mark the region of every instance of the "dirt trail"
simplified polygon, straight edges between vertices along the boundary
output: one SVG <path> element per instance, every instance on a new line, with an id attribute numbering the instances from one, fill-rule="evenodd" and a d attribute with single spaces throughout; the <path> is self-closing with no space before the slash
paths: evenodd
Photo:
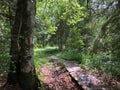
<path id="1" fill-rule="evenodd" d="M 39 67 L 39 71 L 40 71 L 43 78 L 42 77 L 43 84 L 44 82 L 44 86 L 43 90 L 82 90 L 80 86 L 71 78 L 69 74 L 63 66 L 62 68 L 62 65 L 60 63 L 56 62 L 52 63 L 49 63 L 40 68 Z"/>
<path id="2" fill-rule="evenodd" d="M 39 76 L 40 74 L 40 79 L 42 82 L 42 86 L 40 90 L 120 90 L 120 79 L 113 77 L 109 76 L 109 75 L 97 70 L 93 70 L 92 68 L 86 67 L 81 67 L 77 64 L 73 62 L 69 61 L 65 61 L 57 57 L 53 56 L 50 60 L 51 61 L 47 63 L 41 67 L 40 66 L 37 70 Z M 19 85 L 11 85 L 13 86 L 8 86 L 3 89 L 5 90 L 22 90 L 19 87 Z M 2 79 L 3 81 L 0 80 L 0 86 L 1 86 L 6 82 L 4 81 L 6 80 Z M 6 77 L 6 75 L 4 75 L 0 74 L 0 78 L 7 78 Z M 0 88 L 0 90 L 4 90 L 2 89 Z M 92 73 L 87 73 L 90 72 Z"/>
<path id="3" fill-rule="evenodd" d="M 39 67 L 39 72 L 41 72 L 41 74 L 44 78 L 42 79 L 43 83 L 45 83 L 47 87 L 46 89 L 42 89 L 45 90 L 120 90 L 120 81 L 111 76 L 101 72 L 102 71 L 95 70 L 91 68 L 87 67 L 88 68 L 82 67 L 81 68 L 78 64 L 71 61 L 66 61 L 55 56 L 52 56 L 50 60 L 50 63 L 47 64 L 40 68 Z M 90 72 L 92 73 L 87 73 Z"/>

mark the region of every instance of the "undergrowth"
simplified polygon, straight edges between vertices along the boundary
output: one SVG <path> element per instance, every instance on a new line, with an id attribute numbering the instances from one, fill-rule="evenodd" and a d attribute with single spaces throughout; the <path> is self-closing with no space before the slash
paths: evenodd
<path id="1" fill-rule="evenodd" d="M 112 59 L 103 53 L 101 54 L 91 54 L 93 55 L 89 54 L 82 54 L 82 65 L 86 65 L 93 68 L 100 70 L 114 76 L 120 76 L 120 65 L 119 67 L 120 63 L 120 62 L 113 59 Z"/>
<path id="2" fill-rule="evenodd" d="M 57 47 L 48 47 L 44 48 L 36 48 L 34 51 L 35 59 L 35 63 L 36 67 L 41 66 L 48 62 L 51 56 L 54 55 L 59 56 L 59 57 L 64 59 L 68 61 L 68 60 L 70 61 L 74 61 L 81 65 L 86 65 L 95 69 L 97 69 L 107 73 L 114 76 L 120 76 L 120 68 L 119 64 L 120 64 L 119 62 L 111 59 L 107 55 L 103 53 L 99 54 L 81 53 L 79 51 L 75 50 L 65 50 L 59 51 Z"/>

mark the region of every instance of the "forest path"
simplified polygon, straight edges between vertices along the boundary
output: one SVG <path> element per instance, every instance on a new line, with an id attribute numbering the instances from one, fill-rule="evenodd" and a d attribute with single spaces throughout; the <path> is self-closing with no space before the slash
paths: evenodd
<path id="1" fill-rule="evenodd" d="M 56 56 L 51 56 L 49 62 L 38 68 L 37 69 L 38 75 L 40 75 L 40 79 L 43 83 L 42 85 L 42 89 L 39 90 L 120 90 L 120 78 L 111 77 L 111 76 L 100 71 L 90 68 L 86 66 L 81 66 L 79 65 L 75 62 L 71 61 L 67 61 L 60 58 Z M 4 85 L 7 77 L 7 75 L 1 74 L 0 75 L 0 87 Z M 13 85 L 15 86 L 8 86 L 8 88 L 4 90 L 20 90 L 18 85 Z M 3 90 L 3 89 L 0 88 L 0 90 Z"/>
<path id="2" fill-rule="evenodd" d="M 60 64 L 62 63 L 56 62 L 52 62 L 48 63 L 43 66 L 39 68 L 39 72 L 41 72 L 40 76 L 43 83 L 42 86 L 43 84 L 42 88 L 43 86 L 42 90 L 82 90 L 80 86 L 75 82 L 73 78 L 70 77 L 69 72 L 67 72 L 65 68 Z"/>
<path id="3" fill-rule="evenodd" d="M 108 75 L 99 71 L 95 70 L 90 70 L 90 68 L 81 68 L 79 65 L 72 61 L 66 61 L 56 56 L 52 56 L 49 62 L 50 63 L 45 64 L 44 66 L 39 68 L 39 72 L 41 72 L 42 80 L 44 84 L 42 85 L 45 85 L 43 90 L 120 90 L 120 82 L 117 81 Z M 92 73 L 88 73 L 89 70 Z"/>

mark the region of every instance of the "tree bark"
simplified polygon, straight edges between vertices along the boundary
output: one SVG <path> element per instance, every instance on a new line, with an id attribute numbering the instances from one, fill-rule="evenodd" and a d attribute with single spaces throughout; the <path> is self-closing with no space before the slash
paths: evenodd
<path id="1" fill-rule="evenodd" d="M 35 21 L 35 15 L 36 7 L 35 9 L 36 1 L 34 0 L 18 0 L 17 3 L 17 8 L 16 12 L 15 21 L 13 29 L 11 33 L 11 49 L 10 53 L 11 57 L 10 66 L 10 71 L 8 75 L 8 83 L 10 84 L 17 83 L 21 86 L 22 90 L 38 90 L 38 86 L 39 82 L 36 75 L 34 63 L 33 46 L 34 45 L 33 38 L 33 32 Z"/>
<path id="2" fill-rule="evenodd" d="M 7 83 L 8 84 L 14 84 L 18 83 L 18 75 L 17 74 L 18 68 L 16 68 L 20 65 L 17 65 L 19 60 L 18 58 L 19 56 L 19 48 L 20 50 L 19 45 L 19 38 L 20 26 L 21 20 L 20 22 L 21 18 L 21 13 L 20 15 L 21 11 L 21 6 L 20 8 L 19 4 L 17 4 L 17 9 L 15 13 L 16 13 L 15 17 L 15 21 L 12 21 L 10 17 L 10 24 L 12 28 L 11 29 L 11 40 L 10 55 L 10 70 L 8 74 Z M 11 15 L 12 14 L 10 8 L 9 9 L 9 15 Z"/>
<path id="3" fill-rule="evenodd" d="M 19 3 L 23 5 L 22 12 L 22 23 L 20 35 L 20 43 L 19 41 L 21 49 L 20 50 L 20 62 L 19 60 L 20 66 L 20 72 L 19 79 L 20 85 L 23 89 L 24 90 L 37 90 L 37 85 L 35 70 L 34 62 L 33 51 L 33 30 L 35 22 L 35 4 L 36 4 L 35 0 L 22 0 L 22 2 L 23 3 Z M 19 1 L 21 2 L 21 0 L 17 0 Z"/>

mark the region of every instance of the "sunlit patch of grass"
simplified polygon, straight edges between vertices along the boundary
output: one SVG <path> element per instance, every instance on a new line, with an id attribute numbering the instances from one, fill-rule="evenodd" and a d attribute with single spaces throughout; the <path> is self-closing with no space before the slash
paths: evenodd
<path id="1" fill-rule="evenodd" d="M 43 65 L 48 62 L 50 57 L 52 56 L 50 55 L 56 54 L 58 51 L 57 47 L 48 47 L 44 48 L 35 48 L 34 50 L 34 54 L 35 66 L 38 67 Z"/>
<path id="2" fill-rule="evenodd" d="M 49 58 L 49 56 L 45 55 L 43 51 L 41 50 L 43 49 L 35 49 L 34 54 L 35 66 L 38 67 L 43 65 L 48 62 Z"/>

